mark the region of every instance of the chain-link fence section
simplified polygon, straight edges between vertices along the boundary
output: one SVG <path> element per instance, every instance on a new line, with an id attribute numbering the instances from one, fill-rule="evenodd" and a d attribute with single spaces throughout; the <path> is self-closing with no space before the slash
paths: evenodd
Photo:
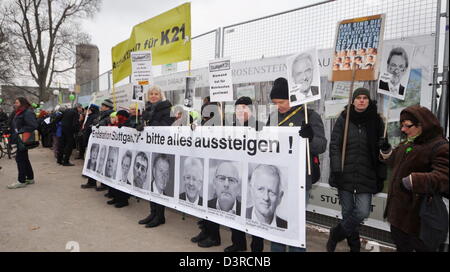
<path id="1" fill-rule="evenodd" d="M 290 54 L 303 51 L 312 48 L 324 49 L 333 47 L 336 33 L 337 22 L 342 20 L 379 14 L 385 14 L 386 18 L 384 40 L 436 33 L 437 11 L 441 1 L 435 0 L 402 0 L 392 1 L 382 0 L 378 1 L 368 0 L 341 0 L 339 1 L 328 1 L 242 23 L 224 27 L 222 37 L 222 56 L 230 56 L 233 62 Z"/>

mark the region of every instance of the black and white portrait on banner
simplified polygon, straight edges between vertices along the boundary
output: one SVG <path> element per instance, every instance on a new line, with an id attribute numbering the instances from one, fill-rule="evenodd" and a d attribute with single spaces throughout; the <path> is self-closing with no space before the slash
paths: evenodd
<path id="1" fill-rule="evenodd" d="M 120 173 L 119 180 L 119 184 L 126 186 L 127 185 L 128 186 L 132 184 L 130 179 L 131 169 L 133 158 L 133 153 L 131 150 L 123 149 L 123 153 L 120 158 L 120 165 L 119 169 Z"/>
<path id="2" fill-rule="evenodd" d="M 149 188 L 150 164 L 151 155 L 152 154 L 141 151 L 137 151 L 135 156 L 132 169 L 133 171 L 133 186 L 140 189 L 144 190 L 148 190 Z"/>
<path id="3" fill-rule="evenodd" d="M 194 77 L 189 76 L 187 77 L 186 78 L 186 86 L 184 92 L 184 106 L 189 109 L 193 109 L 195 90 L 195 82 L 196 78 Z"/>
<path id="4" fill-rule="evenodd" d="M 133 93 L 131 101 L 134 102 L 143 102 L 144 100 L 144 85 L 133 85 Z"/>
<path id="5" fill-rule="evenodd" d="M 103 145 L 101 145 L 100 149 L 100 153 L 98 157 L 97 164 L 97 168 L 96 172 L 101 175 L 104 175 L 104 167 L 106 159 L 107 151 L 107 146 Z"/>
<path id="6" fill-rule="evenodd" d="M 90 170 L 94 171 L 96 170 L 97 160 L 99 153 L 99 149 L 100 147 L 98 143 L 95 143 L 91 145 L 91 148 L 89 153 L 89 157 L 87 165 L 87 169 Z"/>
<path id="7" fill-rule="evenodd" d="M 174 195 L 174 169 L 175 157 L 174 155 L 158 153 L 153 153 L 152 162 L 152 175 L 150 189 L 151 192 L 166 196 L 173 197 Z"/>
<path id="8" fill-rule="evenodd" d="M 286 169 L 273 165 L 261 164 L 257 164 L 249 163 L 249 177 L 247 191 L 248 189 L 247 196 L 248 196 L 246 212 L 246 218 L 256 222 L 274 227 L 286 229 L 288 228 L 288 220 L 279 215 L 280 206 L 286 196 L 287 198 L 287 182 L 283 181 L 286 179 L 286 173 L 283 173 Z"/>
<path id="9" fill-rule="evenodd" d="M 116 176 L 118 162 L 119 156 L 119 147 L 117 147 L 109 146 L 105 169 L 105 177 L 111 178 L 111 179 L 115 180 Z"/>
<path id="10" fill-rule="evenodd" d="M 194 204 L 201 206 L 203 205 L 203 192 L 204 170 L 204 159 L 195 157 L 181 156 L 180 159 L 180 172 L 179 199 Z"/>
<path id="11" fill-rule="evenodd" d="M 286 59 L 287 63 L 289 94 L 290 107 L 321 99 L 320 88 L 320 78 L 319 67 L 316 48 L 307 51 L 291 56 Z"/>
<path id="12" fill-rule="evenodd" d="M 210 180 L 208 197 L 209 195 L 208 204 L 208 208 L 210 208 L 240 216 L 241 212 L 242 172 L 242 168 L 240 163 L 226 160 L 219 160 L 211 159 L 209 163 Z"/>
<path id="13" fill-rule="evenodd" d="M 378 86 L 378 92 L 385 95 L 404 100 L 410 75 L 412 58 L 414 53 L 414 46 L 406 43 L 398 44 L 391 44 L 385 43 L 385 47 L 383 49 L 383 55 L 381 64 L 381 68 Z"/>

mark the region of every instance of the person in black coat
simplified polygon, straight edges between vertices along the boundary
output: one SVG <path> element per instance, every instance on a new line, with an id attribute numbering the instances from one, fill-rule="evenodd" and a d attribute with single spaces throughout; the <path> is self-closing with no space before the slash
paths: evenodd
<path id="1" fill-rule="evenodd" d="M 164 94 L 159 86 L 154 85 L 149 88 L 147 98 L 148 100 L 145 106 L 145 109 L 142 115 L 143 122 L 136 127 L 137 131 L 142 131 L 145 126 L 171 126 L 174 121 L 174 117 L 171 117 L 171 110 L 172 104 L 166 99 Z M 165 223 L 165 215 L 164 217 L 165 206 L 152 202 L 150 202 L 150 214 L 145 218 L 139 221 L 139 224 L 145 224 L 145 227 L 151 228 L 156 227 L 160 225 Z"/>
<path id="2" fill-rule="evenodd" d="M 112 197 L 113 198 L 106 203 L 110 205 L 114 204 L 115 208 L 121 208 L 129 205 L 128 200 L 130 196 L 130 195 L 120 190 L 111 187 L 110 189 L 110 193 Z M 128 112 L 124 110 L 119 110 L 116 115 L 118 120 L 117 126 L 120 128 L 123 127 L 131 127 L 131 124 L 129 118 L 130 116 Z"/>
<path id="3" fill-rule="evenodd" d="M 89 107 L 87 114 L 87 118 L 85 122 L 82 126 L 83 140 L 84 147 L 85 149 L 88 145 L 89 139 L 92 132 L 92 126 L 97 125 L 98 120 L 99 116 L 99 108 L 96 104 L 91 104 Z M 81 188 L 85 189 L 90 188 L 95 188 L 96 186 L 96 180 L 92 178 L 89 177 L 87 183 L 81 185 Z M 95 151 L 97 152 L 99 151 L 98 144 Z M 95 166 L 91 166 L 92 170 L 95 170 Z M 93 165 L 97 162 L 92 162 Z M 88 165 L 89 167 L 90 165 L 90 160 Z M 96 156 L 98 155 L 97 153 Z"/>
<path id="4" fill-rule="evenodd" d="M 329 151 L 331 173 L 329 181 L 330 185 L 337 188 L 341 207 L 343 220 L 338 225 L 331 229 L 326 251 L 334 251 L 338 242 L 346 238 L 352 252 L 360 252 L 359 226 L 370 214 L 372 195 L 382 191 L 384 181 L 386 177 L 386 166 L 379 159 L 378 141 L 384 134 L 384 123 L 377 111 L 376 103 L 370 99 L 369 89 L 363 88 L 357 88 L 353 94 L 353 102 L 350 106 L 350 118 L 349 122 L 344 167 L 341 166 L 341 157 L 346 114 L 347 109 L 343 111 L 337 120 L 332 132 Z"/>
<path id="5" fill-rule="evenodd" d="M 97 128 L 101 126 L 106 126 L 110 125 L 110 116 L 114 111 L 114 104 L 110 99 L 106 99 L 102 102 L 101 106 L 101 110 L 99 116 L 99 118 L 96 125 Z M 109 189 L 107 188 L 110 188 L 102 183 L 101 184 L 100 186 L 96 188 L 96 191 L 103 191 Z M 105 194 L 105 197 L 112 197 L 109 193 Z"/>
<path id="6" fill-rule="evenodd" d="M 63 113 L 61 121 L 62 123 L 62 135 L 59 142 L 58 147 L 58 154 L 57 163 L 66 166 L 73 166 L 75 165 L 69 162 L 75 143 L 75 135 L 79 130 L 80 127 L 79 122 L 79 115 L 82 110 L 82 105 L 77 103 L 74 108 L 65 110 Z"/>
<path id="7" fill-rule="evenodd" d="M 12 139 L 12 144 L 17 144 L 19 140 L 19 136 L 23 142 L 34 141 L 34 130 L 36 130 L 38 126 L 35 113 L 33 111 L 30 104 L 26 98 L 22 97 L 18 97 L 15 101 L 14 107 L 15 109 L 15 113 L 11 122 L 11 129 L 13 134 Z M 22 150 L 18 148 L 16 155 L 16 160 L 18 171 L 18 180 L 6 188 L 11 189 L 22 188 L 28 185 L 34 183 L 34 173 L 29 158 L 27 149 Z"/>
<path id="8" fill-rule="evenodd" d="M 235 105 L 235 115 L 233 126 L 241 126 L 250 127 L 259 131 L 263 129 L 264 123 L 256 120 L 257 119 L 253 116 L 252 107 L 253 103 L 250 97 L 243 96 L 236 100 Z M 232 245 L 229 246 L 223 251 L 228 252 L 246 251 L 247 247 L 246 236 L 244 232 L 237 230 L 231 228 L 232 236 L 231 234 Z M 252 236 L 251 248 L 252 252 L 262 252 L 264 244 L 262 238 L 256 236 Z"/>

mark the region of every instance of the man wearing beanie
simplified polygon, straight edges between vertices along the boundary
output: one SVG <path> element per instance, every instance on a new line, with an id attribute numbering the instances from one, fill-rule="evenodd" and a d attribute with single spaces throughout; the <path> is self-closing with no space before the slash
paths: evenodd
<path id="1" fill-rule="evenodd" d="M 110 99 L 106 99 L 102 102 L 101 106 L 99 120 L 97 124 L 97 127 L 102 126 L 108 126 L 110 123 L 110 114 L 114 112 L 113 108 L 115 107 Z M 108 187 L 102 184 L 100 186 L 95 189 L 98 191 L 103 191 L 108 189 Z"/>
<path id="2" fill-rule="evenodd" d="M 252 112 L 253 105 L 251 98 L 246 96 L 243 96 L 236 100 L 235 105 L 235 110 L 233 126 L 242 126 L 251 127 L 259 131 L 263 129 L 264 123 L 257 121 Z M 207 220 L 205 224 L 204 238 L 198 242 L 199 247 L 208 247 L 218 244 L 213 242 L 220 241 L 219 224 L 208 221 Z M 246 251 L 247 249 L 246 237 L 244 232 L 237 230 L 231 228 L 232 236 L 231 234 L 232 245 L 225 248 L 224 252 L 231 252 Z M 252 252 L 262 252 L 264 244 L 262 238 L 256 236 L 252 236 L 251 248 Z M 202 237 L 202 232 L 196 237 Z"/>
<path id="3" fill-rule="evenodd" d="M 361 223 L 369 216 L 373 194 L 381 192 L 386 178 L 386 166 L 379 161 L 378 141 L 384 134 L 384 122 L 377 112 L 376 102 L 371 100 L 369 90 L 365 88 L 358 88 L 353 93 L 350 108 L 345 109 L 338 118 L 332 130 L 329 153 L 330 157 L 330 186 L 337 188 L 341 207 L 343 220 L 336 226 L 331 229 L 326 250 L 333 253 L 338 242 L 346 239 L 351 252 L 360 252 L 359 228 Z M 343 170 L 341 165 L 345 122 L 348 109 L 350 110 L 345 160 Z"/>
<path id="4" fill-rule="evenodd" d="M 394 174 L 390 177 L 388 194 L 384 216 L 390 224 L 391 232 L 391 237 L 395 244 L 398 252 L 410 252 L 437 251 L 440 245 L 445 242 L 449 230 L 441 231 L 436 230 L 448 228 L 448 213 L 433 218 L 431 223 L 426 220 L 427 216 L 421 216 L 421 203 L 427 199 L 423 196 L 437 194 L 448 198 L 449 192 L 449 147 L 448 142 L 444 137 L 443 129 L 434 114 L 427 108 L 416 105 L 405 108 L 400 115 L 401 132 L 407 137 L 393 151 L 386 140 L 380 147 L 381 155 Z"/>
<path id="5" fill-rule="evenodd" d="M 304 138 L 308 138 L 310 150 L 310 164 L 313 169 L 313 158 L 325 152 L 327 143 L 325 136 L 323 123 L 319 115 L 314 110 L 310 109 L 307 110 L 309 124 L 305 124 L 305 110 L 303 105 L 299 105 L 292 107 L 289 106 L 289 96 L 288 83 L 286 79 L 280 77 L 275 80 L 270 94 L 270 98 L 277 107 L 277 111 L 270 114 L 267 124 L 269 126 L 279 126 L 302 127 L 298 134 Z M 308 200 L 309 192 L 312 186 L 313 176 L 306 174 L 306 201 Z M 286 251 L 286 245 L 278 243 L 272 242 L 271 247 L 272 251 Z M 305 251 L 305 248 L 290 247 L 290 251 Z"/>

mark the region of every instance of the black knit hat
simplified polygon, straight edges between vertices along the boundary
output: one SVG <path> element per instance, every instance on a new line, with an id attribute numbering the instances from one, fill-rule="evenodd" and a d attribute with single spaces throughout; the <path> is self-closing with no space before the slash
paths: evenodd
<path id="1" fill-rule="evenodd" d="M 109 99 L 105 99 L 102 103 L 101 105 L 107 106 L 108 107 L 112 109 L 113 108 L 114 108 L 113 102 Z"/>
<path id="2" fill-rule="evenodd" d="M 288 87 L 288 83 L 286 79 L 281 77 L 275 80 L 270 95 L 270 99 L 288 99 L 288 94 L 289 92 Z"/>
<path id="3" fill-rule="evenodd" d="M 243 97 L 238 98 L 235 103 L 235 106 L 240 105 L 252 105 L 252 101 L 250 97 L 246 96 L 241 96 Z"/>
<path id="4" fill-rule="evenodd" d="M 117 113 L 117 115 L 123 116 L 127 118 L 129 118 L 129 116 L 130 116 L 128 111 L 124 110 L 119 110 Z"/>
<path id="5" fill-rule="evenodd" d="M 353 93 L 352 100 L 353 103 L 354 101 L 355 100 L 357 96 L 361 95 L 365 95 L 370 99 L 368 100 L 372 100 L 370 98 L 370 91 L 366 88 L 360 88 L 356 89 Z"/>
<path id="6" fill-rule="evenodd" d="M 419 123 L 418 119 L 411 113 L 407 111 L 403 110 L 400 115 L 400 123 L 402 123 L 406 120 L 410 120 L 413 125 L 418 125 Z"/>

